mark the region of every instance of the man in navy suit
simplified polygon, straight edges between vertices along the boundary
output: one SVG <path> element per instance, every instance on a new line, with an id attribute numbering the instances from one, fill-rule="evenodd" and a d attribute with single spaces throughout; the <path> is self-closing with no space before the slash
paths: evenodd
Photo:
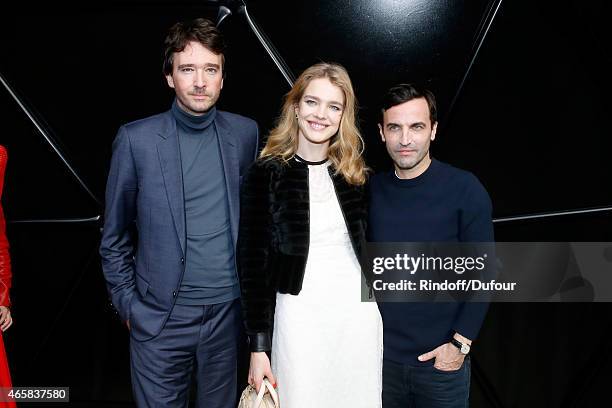
<path id="1" fill-rule="evenodd" d="M 239 211 L 239 189 L 241 178 L 257 155 L 258 129 L 254 121 L 238 115 L 217 110 L 215 104 L 223 87 L 224 43 L 214 24 L 202 18 L 172 26 L 165 41 L 164 73 L 169 86 L 175 90 L 176 97 L 170 111 L 121 126 L 113 145 L 113 153 L 106 191 L 105 223 L 100 250 L 103 269 L 113 305 L 130 330 L 130 344 L 133 394 L 139 407 L 187 407 L 189 400 L 190 381 L 194 374 L 197 379 L 197 407 L 235 407 L 238 344 L 242 325 L 235 257 Z"/>

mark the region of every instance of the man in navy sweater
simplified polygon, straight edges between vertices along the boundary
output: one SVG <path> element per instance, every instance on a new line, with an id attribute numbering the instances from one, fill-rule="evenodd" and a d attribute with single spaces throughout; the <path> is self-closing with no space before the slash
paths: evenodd
<path id="1" fill-rule="evenodd" d="M 370 188 L 369 242 L 493 242 L 492 208 L 490 199 L 485 189 L 474 175 L 431 158 L 429 148 L 436 135 L 437 126 L 435 97 L 430 91 L 406 84 L 401 84 L 390 89 L 384 98 L 382 110 L 382 122 L 379 127 L 381 137 L 394 164 L 394 171 L 378 174 L 372 178 Z M 468 407 L 470 373 L 469 349 L 482 324 L 488 307 L 486 303 L 451 302 L 445 303 L 421 302 L 389 303 L 379 302 L 384 328 L 383 408 L 406 407 L 429 408 Z"/>

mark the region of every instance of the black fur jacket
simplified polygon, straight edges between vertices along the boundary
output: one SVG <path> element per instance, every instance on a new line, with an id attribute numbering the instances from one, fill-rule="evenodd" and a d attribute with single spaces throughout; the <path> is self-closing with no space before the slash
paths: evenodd
<path id="1" fill-rule="evenodd" d="M 243 182 L 241 197 L 241 214 L 238 245 L 238 264 L 242 295 L 242 309 L 251 351 L 269 351 L 271 347 L 271 334 L 274 317 L 276 292 L 299 295 L 302 285 L 309 247 L 309 200 L 308 165 L 294 158 L 285 163 L 277 159 L 259 160 L 252 165 Z M 363 188 L 347 183 L 341 174 L 334 174 L 333 166 L 328 167 L 351 239 L 353 247 L 358 257 L 365 239 L 366 201 Z"/>

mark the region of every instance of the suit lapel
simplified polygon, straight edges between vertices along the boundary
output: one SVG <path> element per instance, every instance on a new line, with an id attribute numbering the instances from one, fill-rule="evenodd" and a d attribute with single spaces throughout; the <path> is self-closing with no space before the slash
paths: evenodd
<path id="1" fill-rule="evenodd" d="M 225 176 L 225 180 L 228 197 L 228 202 L 230 218 L 231 231 L 235 248 L 237 242 L 238 232 L 239 204 L 239 163 L 236 137 L 230 132 L 231 126 L 223 117 L 221 112 L 217 110 L 217 114 L 214 122 L 218 136 L 220 153 Z"/>
<path id="2" fill-rule="evenodd" d="M 176 231 L 182 250 L 185 255 L 186 236 L 185 231 L 185 210 L 182 173 L 180 153 L 176 123 L 169 111 L 159 134 L 162 139 L 158 142 L 157 147 L 167 198 L 171 211 Z"/>

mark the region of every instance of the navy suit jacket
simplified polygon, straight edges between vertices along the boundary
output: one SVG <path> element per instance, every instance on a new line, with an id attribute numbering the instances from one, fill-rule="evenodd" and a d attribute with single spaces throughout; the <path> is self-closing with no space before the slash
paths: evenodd
<path id="1" fill-rule="evenodd" d="M 113 152 L 106 190 L 105 220 L 100 249 L 103 270 L 112 302 L 122 320 L 129 320 L 133 338 L 142 341 L 155 337 L 161 331 L 174 305 L 184 272 L 186 238 L 184 197 L 179 145 L 176 121 L 169 110 L 164 113 L 121 126 L 113 144 Z M 236 249 L 240 209 L 239 191 L 242 178 L 257 155 L 258 135 L 257 124 L 252 120 L 232 113 L 217 111 L 215 120 L 226 183 L 232 238 Z"/>

